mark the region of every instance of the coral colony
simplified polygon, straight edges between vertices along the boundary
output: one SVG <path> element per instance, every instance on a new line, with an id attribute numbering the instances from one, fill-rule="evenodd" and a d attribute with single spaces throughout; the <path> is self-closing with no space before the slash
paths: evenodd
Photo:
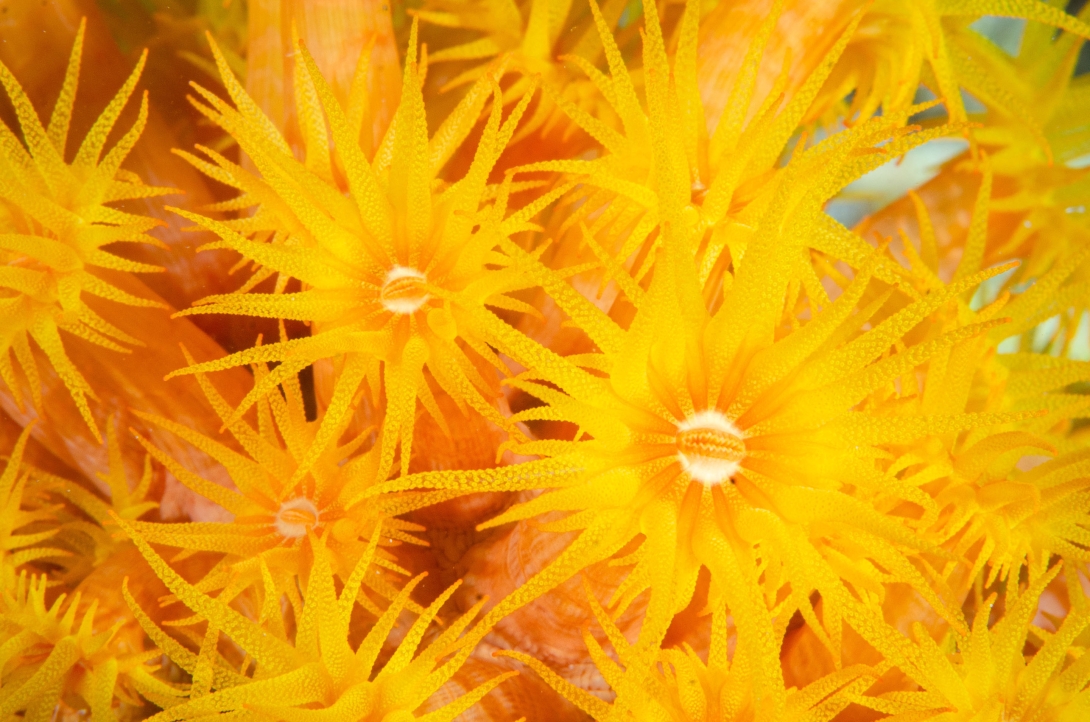
<path id="1" fill-rule="evenodd" d="M 1073 722 L 1090 720 L 1090 67 L 1090 3 L 1031 0 L 368 0 L 99 3 L 9 3 L 0 22 L 0 345 L 0 722 L 230 719 L 298 722 L 853 721 Z"/>

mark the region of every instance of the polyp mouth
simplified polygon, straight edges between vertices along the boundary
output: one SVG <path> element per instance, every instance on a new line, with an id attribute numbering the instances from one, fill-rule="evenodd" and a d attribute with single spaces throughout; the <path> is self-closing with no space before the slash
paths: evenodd
<path id="1" fill-rule="evenodd" d="M 303 497 L 299 497 L 283 503 L 277 513 L 275 523 L 278 533 L 287 538 L 298 538 L 306 535 L 307 531 L 317 525 L 319 518 L 319 511 L 313 502 Z"/>
<path id="2" fill-rule="evenodd" d="M 709 486 L 720 484 L 728 480 L 738 469 L 746 454 L 743 433 L 721 413 L 713 410 L 698 412 L 679 424 L 676 439 L 679 460 L 684 470 L 695 480 Z"/>
<path id="3" fill-rule="evenodd" d="M 425 289 L 426 278 L 425 274 L 413 268 L 404 266 L 394 266 L 387 274 L 380 292 L 379 299 L 383 306 L 392 313 L 405 315 L 413 313 L 429 299 L 430 295 Z"/>

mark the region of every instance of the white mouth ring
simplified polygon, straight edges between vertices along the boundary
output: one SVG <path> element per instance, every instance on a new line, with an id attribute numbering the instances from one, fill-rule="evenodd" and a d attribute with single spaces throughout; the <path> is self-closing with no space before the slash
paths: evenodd
<path id="1" fill-rule="evenodd" d="M 281 506 L 276 515 L 275 525 L 278 532 L 285 538 L 298 538 L 306 535 L 308 529 L 317 526 L 319 518 L 319 511 L 313 502 L 303 496 L 284 502 Z"/>
<path id="2" fill-rule="evenodd" d="M 392 313 L 402 315 L 412 314 L 417 310 L 430 298 L 430 294 L 423 290 L 423 284 L 427 282 L 425 274 L 414 268 L 403 266 L 394 266 L 387 274 L 384 280 L 379 297 L 380 302 L 386 310 Z"/>
<path id="3" fill-rule="evenodd" d="M 745 455 L 744 434 L 719 411 L 708 410 L 699 412 L 679 423 L 677 439 L 678 451 L 677 457 L 683 469 L 694 480 L 709 486 L 719 485 L 729 480 L 738 470 Z"/>

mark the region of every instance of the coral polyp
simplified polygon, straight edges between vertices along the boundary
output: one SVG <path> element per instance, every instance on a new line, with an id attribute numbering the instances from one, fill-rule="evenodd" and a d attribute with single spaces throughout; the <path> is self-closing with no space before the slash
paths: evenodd
<path id="1" fill-rule="evenodd" d="M 76 35 L 63 86 L 47 127 L 43 126 L 27 95 L 6 66 L 0 64 L 0 79 L 17 114 L 22 141 L 5 125 L 0 133 L 5 181 L 0 191 L 3 210 L 1 243 L 4 265 L 0 374 L 20 407 L 23 403 L 23 382 L 15 376 L 14 368 L 20 368 L 36 406 L 41 409 L 41 375 L 30 340 L 39 347 L 68 390 L 86 423 L 99 435 L 86 398 L 95 393 L 66 352 L 59 330 L 115 351 L 128 352 L 127 346 L 141 343 L 96 313 L 82 294 L 132 306 L 161 306 L 156 300 L 140 298 L 120 288 L 91 268 L 130 272 L 158 272 L 164 269 L 124 258 L 102 248 L 113 243 L 154 243 L 146 233 L 162 221 L 128 213 L 107 204 L 168 194 L 173 190 L 148 186 L 121 165 L 140 137 L 147 119 L 148 101 L 144 96 L 137 119 L 121 139 L 106 152 L 107 139 L 138 82 L 144 63 L 144 57 L 82 141 L 71 163 L 65 162 L 65 151 L 76 98 L 85 24 Z"/>
<path id="2" fill-rule="evenodd" d="M 1080 720 L 1090 715 L 1090 385 L 1090 158 L 1089 9 L 1056 0 L 464 0 L 145 3 L 53 3 L 52 14 L 5 6 L 0 31 L 0 251 L 0 545 L 0 720 L 380 722 L 799 722 Z"/>
<path id="3" fill-rule="evenodd" d="M 186 313 L 223 313 L 300 320 L 314 324 L 311 338 L 287 340 L 186 369 L 185 373 L 209 371 L 257 361 L 275 361 L 281 365 L 251 392 L 235 417 L 286 377 L 319 360 L 335 359 L 347 369 L 336 380 L 320 437 L 327 442 L 361 388 L 373 389 L 371 403 L 385 407 L 380 474 L 388 472 L 400 442 L 400 470 L 408 469 L 417 399 L 440 424 L 450 423 L 433 398 L 436 391 L 456 399 L 464 414 L 471 410 L 504 427 L 508 424 L 495 407 L 496 373 L 479 367 L 500 364 L 489 344 L 496 343 L 495 316 L 487 307 L 523 309 L 510 292 L 529 286 L 516 265 L 495 250 L 500 238 L 529 219 L 503 220 L 503 203 L 485 204 L 497 191 L 487 185 L 488 176 L 525 110 L 529 96 L 502 122 L 499 88 L 491 75 L 479 81 L 439 131 L 428 139 L 414 31 L 406 64 L 401 104 L 383 144 L 369 160 L 357 143 L 360 130 L 334 96 L 304 48 L 299 45 L 296 70 L 300 82 L 296 102 L 314 117 L 305 165 L 292 158 L 282 137 L 266 132 L 269 122 L 246 96 L 221 60 L 220 69 L 239 109 L 232 109 L 203 88 L 201 111 L 234 135 L 262 172 L 260 179 L 209 150 L 214 163 L 190 158 L 203 171 L 244 191 L 231 207 L 259 206 L 256 215 L 242 223 L 222 223 L 180 210 L 182 214 L 221 235 L 217 247 L 234 249 L 261 266 L 239 293 L 202 299 Z M 457 182 L 438 184 L 436 175 L 465 138 L 490 94 L 494 96 L 492 111 L 467 174 Z M 275 273 L 282 284 L 273 294 L 251 293 L 252 286 Z M 238 232 L 239 226 L 261 233 L 261 241 L 250 240 Z M 304 283 L 303 291 L 284 292 L 289 278 Z M 298 473 L 303 474 L 313 459 L 306 459 Z M 365 101 L 352 97 L 348 109 Z M 332 169 L 344 169 L 339 181 Z"/>
<path id="4" fill-rule="evenodd" d="M 297 627 L 293 646 L 284 640 L 283 625 L 272 616 L 255 621 L 242 617 L 220 598 L 209 598 L 170 570 L 136 531 L 119 521 L 172 592 L 207 624 L 206 639 L 196 663 L 194 684 L 217 663 L 215 645 L 221 631 L 246 650 L 255 667 L 255 679 L 236 676 L 232 683 L 213 692 L 208 688 L 215 678 L 205 678 L 203 688 L 191 687 L 188 700 L 151 717 L 156 720 L 185 720 L 213 714 L 232 714 L 236 717 L 258 719 L 291 715 L 305 719 L 315 715 L 373 721 L 416 719 L 412 713 L 457 670 L 473 647 L 456 645 L 459 635 L 471 623 L 479 608 L 466 613 L 416 654 L 426 630 L 454 589 L 449 589 L 415 621 L 396 651 L 371 679 L 385 637 L 394 624 L 418 578 L 408 585 L 353 651 L 347 638 L 358 588 L 372 560 L 375 545 L 362 557 L 337 596 L 328 553 L 321 538 L 307 535 L 313 560 L 302 602 L 294 608 Z M 423 717 L 432 722 L 449 722 L 510 675 L 500 675 L 461 698 Z M 263 613 L 277 605 L 275 587 L 264 586 Z M 126 601 L 134 603 L 126 588 Z M 439 658 L 453 656 L 441 665 Z"/>
<path id="5" fill-rule="evenodd" d="M 624 719 L 647 720 L 675 719 L 690 722 L 713 720 L 724 722 L 747 722 L 766 718 L 769 713 L 768 700 L 755 686 L 747 650 L 737 646 L 732 660 L 728 660 L 728 627 L 724 610 L 715 611 L 706 663 L 692 648 L 660 650 L 657 654 L 658 667 L 650 679 L 640 679 L 640 687 L 634 687 L 631 669 L 652 666 L 639 663 L 624 636 L 592 597 L 591 605 L 604 628 L 620 663 L 612 659 L 588 631 L 584 632 L 588 653 L 615 690 L 631 690 L 629 697 L 620 696 L 610 704 L 566 681 L 538 660 L 518 651 L 501 653 L 527 664 L 558 692 L 596 720 Z M 869 700 L 861 694 L 880 676 L 879 671 L 863 665 L 853 665 L 830 674 L 800 689 L 786 690 L 787 703 L 777 719 L 828 722 L 854 703 L 866 706 Z"/>

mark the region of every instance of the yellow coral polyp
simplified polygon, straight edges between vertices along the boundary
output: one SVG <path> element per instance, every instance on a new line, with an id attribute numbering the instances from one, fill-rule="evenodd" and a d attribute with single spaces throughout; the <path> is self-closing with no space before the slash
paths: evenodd
<path id="1" fill-rule="evenodd" d="M 498 618 L 559 584 L 570 575 L 637 545 L 621 563 L 636 565 L 612 601 L 618 614 L 641 592 L 651 589 L 647 617 L 636 648 L 640 658 L 659 646 L 674 614 L 690 603 L 701 567 L 710 571 L 712 589 L 732 608 L 741 640 L 751 648 L 759 685 L 769 695 L 782 685 L 767 600 L 785 593 L 777 587 L 790 578 L 791 592 L 776 613 L 797 609 L 815 620 L 805 595 L 815 590 L 873 645 L 887 647 L 881 623 L 854 595 L 876 602 L 880 597 L 876 564 L 924 596 L 949 623 L 959 625 L 959 614 L 940 585 L 933 586 L 909 561 L 910 550 L 927 548 L 928 543 L 901 519 L 884 515 L 882 498 L 930 506 L 919 491 L 874 472 L 872 464 L 884 445 L 903 443 L 934 433 L 951 433 L 1026 419 L 1021 413 L 896 416 L 896 391 L 888 408 L 857 405 L 951 345 L 986 332 L 993 323 L 970 324 L 883 358 L 884 352 L 935 311 L 995 271 L 977 274 L 908 304 L 873 327 L 861 328 L 871 314 L 851 312 L 870 286 L 881 252 L 877 250 L 835 302 L 778 339 L 774 329 L 783 309 L 782 296 L 770 296 L 770 288 L 788 289 L 776 263 L 788 241 L 770 231 L 764 245 L 750 247 L 719 310 L 707 312 L 686 235 L 666 229 L 654 279 L 628 330 L 621 331 L 593 366 L 609 371 L 603 379 L 559 360 L 511 382 L 545 403 L 515 416 L 519 420 L 560 419 L 572 422 L 590 439 L 530 442 L 516 448 L 548 460 L 481 472 L 429 472 L 399 479 L 377 488 L 502 489 L 555 488 L 529 501 L 515 505 L 483 527 L 562 511 L 567 517 L 542 525 L 553 531 L 580 531 L 580 536 L 552 562 L 490 612 Z M 710 484 L 683 469 L 677 430 L 694 423 L 700 444 L 730 467 L 733 484 Z M 805 237 L 806 228 L 776 219 L 785 233 Z M 838 629 L 822 639 L 838 657 Z M 854 487 L 873 490 L 866 502 L 850 493 Z M 782 575 L 761 575 L 759 567 L 782 567 Z M 613 323 L 603 315 L 594 322 L 603 327 Z"/>
<path id="2" fill-rule="evenodd" d="M 727 616 L 724 610 L 714 611 L 710 642 L 705 661 L 691 648 L 662 650 L 655 653 L 655 664 L 639 663 L 636 651 L 591 595 L 590 605 L 613 647 L 618 660 L 614 660 L 587 630 L 583 633 L 589 655 L 617 694 L 611 704 L 570 683 L 533 657 L 517 651 L 500 652 L 529 666 L 551 687 L 596 720 L 618 720 L 696 722 L 753 722 L 770 718 L 772 698 L 756 687 L 748 648 L 735 646 L 732 659 L 728 659 L 729 642 Z M 835 671 L 801 689 L 782 690 L 787 703 L 775 719 L 789 721 L 829 722 L 853 703 L 866 706 L 871 700 L 862 694 L 879 677 L 879 671 L 861 664 Z"/>
<path id="3" fill-rule="evenodd" d="M 56 556 L 59 552 L 50 545 L 42 546 L 42 542 L 48 540 L 57 533 L 56 528 L 34 534 L 25 529 L 34 523 L 52 519 L 53 515 L 50 509 L 25 508 L 24 495 L 30 473 L 22 468 L 22 457 L 34 426 L 28 426 L 17 439 L 0 478 L 0 585 L 6 588 L 13 584 L 19 568 L 36 559 Z"/>
<path id="4" fill-rule="evenodd" d="M 435 402 L 433 387 L 456 400 L 463 411 L 474 410 L 500 426 L 510 426 L 495 408 L 496 383 L 480 372 L 471 358 L 505 369 L 489 345 L 505 346 L 491 329 L 499 322 L 485 306 L 522 310 L 522 302 L 506 294 L 528 286 L 514 262 L 495 250 L 500 238 L 524 227 L 533 210 L 504 219 L 506 200 L 487 184 L 488 176 L 526 108 L 529 95 L 502 121 L 498 87 L 490 75 L 477 83 L 444 125 L 428 140 L 414 30 L 406 65 L 401 104 L 388 134 L 372 160 L 365 158 L 358 142 L 359 128 L 335 99 L 304 47 L 299 47 L 295 71 L 301 82 L 297 102 L 317 119 L 308 136 L 306 165 L 295 160 L 280 137 L 266 132 L 269 123 L 234 80 L 220 57 L 220 69 L 237 110 L 202 89 L 201 111 L 232 133 L 262 172 L 258 178 L 209 150 L 213 163 L 189 157 L 204 172 L 244 191 L 237 204 L 259 207 L 253 218 L 223 223 L 182 211 L 183 215 L 217 233 L 222 240 L 210 247 L 233 248 L 263 267 L 237 294 L 207 298 L 185 313 L 227 313 L 309 321 L 314 324 L 312 337 L 273 344 L 186 369 L 184 373 L 215 370 L 258 361 L 278 361 L 282 364 L 248 395 L 238 414 L 288 376 L 321 359 L 342 359 L 346 364 L 329 401 L 319 437 L 326 442 L 362 386 L 381 391 L 386 412 L 382 433 L 380 476 L 390 470 L 399 442 L 401 471 L 409 465 L 417 400 L 442 425 L 449 423 Z M 455 184 L 436 184 L 437 174 L 469 132 L 492 89 L 493 108 L 467 175 Z M 297 293 L 253 294 L 248 287 L 272 274 L 302 280 L 305 289 Z M 236 231 L 270 233 L 270 244 L 253 241 Z M 300 465 L 297 479 L 309 469 L 310 458 Z M 335 167 L 342 171 L 346 187 L 332 174 Z M 348 109 L 364 101 L 353 96 Z"/>
<path id="5" fill-rule="evenodd" d="M 473 646 L 459 643 L 459 638 L 480 611 L 480 604 L 473 607 L 418 650 L 430 625 L 455 588 L 450 588 L 419 615 L 394 653 L 376 670 L 382 646 L 422 575 L 406 585 L 354 650 L 349 643 L 349 627 L 360 586 L 375 556 L 377 535 L 356 564 L 339 595 L 335 590 L 332 561 L 322 538 L 308 532 L 306 539 L 314 558 L 305 590 L 294 609 L 296 622 L 294 640 L 286 636 L 275 588 L 264 568 L 262 624 L 243 617 L 221 598 L 209 597 L 171 570 L 132 526 L 118 518 L 119 522 L 173 594 L 206 622 L 213 644 L 203 646 L 194 663 L 195 683 L 202 665 L 210 672 L 215 663 L 215 639 L 221 631 L 246 651 L 256 666 L 253 678 L 220 674 L 232 681 L 218 684 L 212 678 L 190 689 L 190 698 L 150 718 L 160 722 L 226 713 L 241 719 L 290 718 L 330 718 L 380 722 L 404 719 L 450 722 L 512 674 L 499 675 L 439 709 L 417 717 L 412 713 L 460 668 Z M 167 636 L 135 607 L 148 631 L 158 638 Z M 477 640 L 483 635 L 479 626 L 470 633 Z M 126 588 L 125 595 L 131 607 L 135 605 Z"/>
<path id="6" fill-rule="evenodd" d="M 104 501 L 92 491 L 67 479 L 30 467 L 28 471 L 30 490 L 43 497 L 39 518 L 48 518 L 51 526 L 48 547 L 38 550 L 39 554 L 48 555 L 51 548 L 55 556 L 49 558 L 49 562 L 65 570 L 55 576 L 69 584 L 75 584 L 86 578 L 97 567 L 122 552 L 130 543 L 115 536 L 118 532 L 110 514 L 115 513 L 128 520 L 136 520 L 157 509 L 160 504 L 149 499 L 153 474 L 150 457 L 144 456 L 142 475 L 135 485 L 129 485 L 116 416 L 108 419 L 106 440 L 109 469 L 98 477 L 108 486 L 110 499 Z M 67 503 L 60 510 L 52 504 L 58 499 Z"/>
<path id="7" fill-rule="evenodd" d="M 0 281 L 0 374 L 20 407 L 23 403 L 22 382 L 15 376 L 12 355 L 26 379 L 34 405 L 41 410 L 41 377 L 29 340 L 34 340 L 65 385 L 84 420 L 98 439 L 99 432 L 86 399 L 95 394 L 67 354 L 59 330 L 112 350 L 128 353 L 128 347 L 142 343 L 102 318 L 84 300 L 83 293 L 130 306 L 161 307 L 158 301 L 133 296 L 90 270 L 94 267 L 124 272 L 162 272 L 163 268 L 126 259 L 102 248 L 112 243 L 156 243 L 146 232 L 162 222 L 117 209 L 109 204 L 167 194 L 173 190 L 144 185 L 138 176 L 120 166 L 137 142 L 147 120 L 148 101 L 145 93 L 135 123 L 104 156 L 107 139 L 139 80 L 146 56 L 142 56 L 131 75 L 88 132 L 70 163 L 65 160 L 66 143 L 76 97 L 85 25 L 81 24 L 73 47 L 62 90 L 46 129 L 24 91 L 7 67 L 0 63 L 0 81 L 15 108 L 22 134 L 21 141 L 5 125 L 0 127 L 0 160 L 3 178 L 0 190 L 0 259 L 4 264 Z"/>
<path id="8" fill-rule="evenodd" d="M 841 112 L 849 119 L 870 117 L 879 107 L 885 112 L 904 110 L 914 102 L 913 95 L 921 83 L 943 99 L 952 120 L 966 120 L 967 110 L 961 92 L 963 88 L 1009 117 L 1019 118 L 1024 127 L 1036 131 L 1030 118 L 1034 110 L 1021 104 L 1003 85 L 1003 81 L 988 72 L 989 65 L 997 55 L 995 46 L 967 27 L 981 15 L 1023 19 L 1068 32 L 1083 38 L 1090 37 L 1090 26 L 1056 6 L 1039 0 L 941 0 L 923 3 L 905 2 L 901 0 L 881 0 L 865 8 L 858 32 L 846 49 L 844 59 L 834 71 L 828 87 L 815 108 L 819 114 L 855 90 L 854 96 Z"/>
<path id="9" fill-rule="evenodd" d="M 272 566 L 272 577 L 280 590 L 294 584 L 294 575 L 303 572 L 309 563 L 305 543 L 308 533 L 328 535 L 328 550 L 335 562 L 334 571 L 345 580 L 367 548 L 366 539 L 381 531 L 386 547 L 403 542 L 423 544 L 413 533 L 423 531 L 421 526 L 395 517 L 451 496 L 447 493 L 395 493 L 361 503 L 368 489 L 377 484 L 378 449 L 359 454 L 359 449 L 373 433 L 368 429 L 347 443 L 316 450 L 320 434 L 319 422 L 307 422 L 299 383 L 286 383 L 284 396 L 278 392 L 257 400 L 259 422 L 256 429 L 244 419 L 232 420 L 237 414 L 202 373 L 196 375 L 207 399 L 245 454 L 168 419 L 146 415 L 144 419 L 178 436 L 222 464 L 238 490 L 233 492 L 195 473 L 138 435 L 137 439 L 150 454 L 186 486 L 235 515 L 230 523 L 165 524 L 132 520 L 133 526 L 151 542 L 224 555 L 221 567 L 202 581 L 204 591 L 233 584 L 237 590 L 262 582 L 261 564 Z M 390 601 L 397 596 L 397 588 L 381 575 L 368 575 L 365 584 Z M 406 573 L 381 549 L 375 563 L 395 573 Z M 299 483 L 294 481 L 299 464 L 310 455 L 316 456 L 307 475 Z M 360 600 L 377 615 L 381 609 L 364 595 Z M 260 383 L 270 372 L 256 366 L 256 383 Z"/>
<path id="10" fill-rule="evenodd" d="M 565 116 L 565 108 L 575 107 L 580 111 L 613 116 L 608 101 L 596 92 L 593 81 L 570 69 L 571 64 L 583 69 L 603 52 L 594 21 L 587 8 L 567 0 L 532 0 L 520 3 L 509 0 L 487 0 L 480 2 L 429 0 L 414 15 L 426 23 L 440 27 L 481 32 L 483 36 L 460 44 L 446 45 L 430 53 L 429 62 L 439 67 L 466 68 L 444 83 L 443 92 L 466 85 L 491 72 L 498 63 L 506 64 L 519 75 L 505 91 L 506 101 L 515 101 L 534 91 L 537 77 L 543 79 L 546 89 L 531 117 L 519 132 L 519 139 L 548 135 L 559 126 L 565 142 L 576 128 Z M 614 28 L 626 8 L 628 0 L 610 0 L 602 10 L 608 26 Z"/>
<path id="11" fill-rule="evenodd" d="M 81 696 L 94 718 L 112 719 L 115 694 L 135 705 L 141 703 L 130 694 L 114 690 L 130 670 L 143 674 L 143 663 L 156 654 L 121 654 L 109 646 L 122 621 L 106 629 L 95 630 L 96 600 L 81 609 L 79 593 L 69 600 L 63 593 L 48 606 L 46 602 L 47 580 L 45 576 L 28 576 L 24 570 L 14 584 L 5 584 L 0 594 L 0 636 L 3 652 L 0 669 L 4 682 L 3 691 L 0 695 L 0 713 L 6 718 L 15 718 L 20 711 L 26 719 L 51 717 L 64 690 L 69 689 Z"/>
<path id="12" fill-rule="evenodd" d="M 1081 658 L 1084 646 L 1076 641 L 1089 622 L 1085 600 L 1073 595 L 1073 605 L 1065 620 L 1051 633 L 1032 625 L 1041 596 L 1062 568 L 1056 564 L 1017 593 L 1007 593 L 1004 613 L 992 624 L 997 594 L 981 600 L 970 635 L 958 641 L 955 654 L 941 648 L 919 624 L 915 628 L 916 645 L 909 648 L 909 660 L 901 668 L 922 687 L 910 693 L 881 695 L 878 699 L 858 701 L 867 707 L 903 715 L 928 713 L 927 718 L 955 722 L 990 718 L 1017 721 L 1036 719 L 1074 720 L 1088 708 L 1090 691 L 1085 689 L 1084 666 L 1068 659 L 1073 649 Z M 1044 639 L 1039 645 L 1032 638 L 1036 636 Z M 1032 655 L 1024 650 L 1032 645 Z"/>

